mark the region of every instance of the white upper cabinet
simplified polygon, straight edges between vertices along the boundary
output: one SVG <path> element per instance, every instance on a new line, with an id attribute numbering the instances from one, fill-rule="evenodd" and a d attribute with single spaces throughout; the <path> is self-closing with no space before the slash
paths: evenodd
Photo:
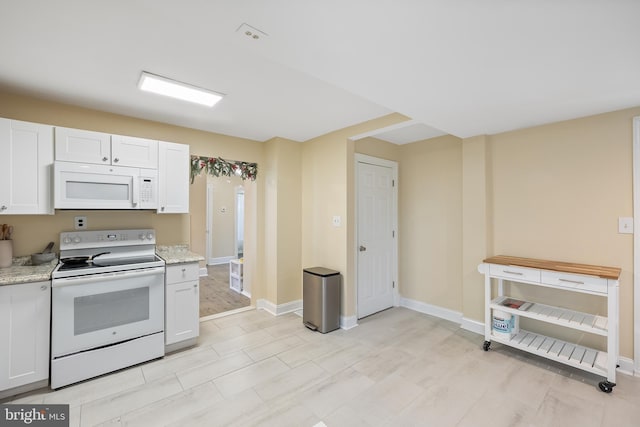
<path id="1" fill-rule="evenodd" d="M 55 127 L 55 160 L 87 163 L 104 164 L 111 165 L 111 134 L 76 129 Z"/>
<path id="2" fill-rule="evenodd" d="M 0 118 L 0 183 L 0 214 L 53 214 L 52 193 L 53 136 L 53 130 L 52 126 Z"/>
<path id="3" fill-rule="evenodd" d="M 189 149 L 188 145 L 160 141 L 158 146 L 159 150 L 158 175 L 158 213 L 189 213 L 189 170 L 190 166 Z"/>
<path id="4" fill-rule="evenodd" d="M 154 169 L 158 168 L 158 141 L 128 136 L 113 135 L 111 141 L 111 145 L 112 165 L 127 166 Z"/>
<path id="5" fill-rule="evenodd" d="M 158 141 L 141 138 L 109 134 L 98 132 L 67 128 L 55 128 L 55 159 L 61 161 L 112 165 L 156 169 L 158 164 Z"/>

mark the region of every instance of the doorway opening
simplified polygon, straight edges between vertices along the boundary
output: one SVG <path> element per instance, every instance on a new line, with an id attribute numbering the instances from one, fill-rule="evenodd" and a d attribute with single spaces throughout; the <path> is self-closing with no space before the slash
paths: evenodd
<path id="1" fill-rule="evenodd" d="M 239 176 L 219 177 L 206 176 L 206 200 L 205 204 L 206 230 L 206 276 L 200 276 L 200 317 L 207 319 L 224 313 L 231 312 L 250 307 L 251 303 L 249 286 L 244 280 L 245 232 L 245 192 L 244 183 Z"/>

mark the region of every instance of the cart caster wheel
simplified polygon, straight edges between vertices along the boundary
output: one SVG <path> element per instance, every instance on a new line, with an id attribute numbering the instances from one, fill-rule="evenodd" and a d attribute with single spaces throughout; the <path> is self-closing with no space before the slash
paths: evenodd
<path id="1" fill-rule="evenodd" d="M 601 391 L 607 393 L 611 393 L 613 389 L 613 387 L 617 384 L 608 381 L 601 381 L 598 385 Z"/>
<path id="2" fill-rule="evenodd" d="M 488 351 L 490 347 L 491 342 L 489 341 L 484 341 L 483 348 L 484 351 Z"/>

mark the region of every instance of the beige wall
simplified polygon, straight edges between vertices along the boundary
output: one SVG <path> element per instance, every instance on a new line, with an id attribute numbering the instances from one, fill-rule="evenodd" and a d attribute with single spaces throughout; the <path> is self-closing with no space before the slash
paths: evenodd
<path id="1" fill-rule="evenodd" d="M 503 254 L 622 267 L 620 291 L 620 355 L 633 358 L 633 234 L 618 234 L 618 216 L 633 216 L 632 173 L 632 117 L 640 115 L 640 108 L 620 111 L 490 136 L 490 175 L 492 199 L 493 254 Z M 555 303 L 579 309 L 594 309 L 606 314 L 606 308 L 599 299 L 556 291 L 554 298 Z"/>
<path id="2" fill-rule="evenodd" d="M 352 316 L 356 315 L 354 274 L 355 260 L 355 220 L 354 163 L 355 144 L 350 137 L 405 121 L 408 117 L 398 114 L 392 114 L 353 126 L 307 141 L 303 144 L 302 159 L 302 264 L 303 268 L 320 266 L 340 271 L 342 275 L 342 316 Z M 340 227 L 333 227 L 332 222 L 333 215 L 339 215 L 342 219 Z"/>
<path id="3" fill-rule="evenodd" d="M 194 181 L 189 187 L 190 196 L 189 200 L 190 204 L 189 212 L 190 226 L 190 232 L 189 241 L 191 250 L 206 257 L 206 186 L 207 178 L 203 173 L 195 177 Z M 206 261 L 201 261 L 200 267 L 206 266 Z"/>
<path id="4" fill-rule="evenodd" d="M 492 232 L 490 227 L 491 221 L 491 212 L 489 211 L 491 195 L 488 179 L 488 166 L 491 162 L 486 135 L 468 138 L 462 140 L 462 287 L 462 311 L 465 318 L 484 321 L 484 279 L 477 271 L 478 264 L 491 252 Z"/>
<path id="5" fill-rule="evenodd" d="M 301 233 L 302 215 L 301 165 L 302 147 L 301 143 L 280 138 L 273 138 L 265 143 L 265 237 L 267 241 L 263 258 L 265 262 L 265 281 L 268 301 L 278 305 L 302 299 Z"/>
<path id="6" fill-rule="evenodd" d="M 462 281 L 461 276 L 462 242 L 462 140 L 452 136 L 443 136 L 409 144 L 397 145 L 373 138 L 365 138 L 355 142 L 355 152 L 398 162 L 399 166 L 398 193 L 398 250 L 399 292 L 402 297 L 461 312 L 462 308 Z"/>
<path id="7" fill-rule="evenodd" d="M 404 297 L 456 311 L 462 311 L 462 217 L 462 143 L 460 139 L 452 136 L 445 136 L 400 146 L 399 190 L 399 292 Z"/>
<path id="8" fill-rule="evenodd" d="M 367 155 L 383 159 L 399 162 L 400 158 L 401 146 L 371 137 L 368 137 L 355 141 L 354 148 L 355 153 Z"/>

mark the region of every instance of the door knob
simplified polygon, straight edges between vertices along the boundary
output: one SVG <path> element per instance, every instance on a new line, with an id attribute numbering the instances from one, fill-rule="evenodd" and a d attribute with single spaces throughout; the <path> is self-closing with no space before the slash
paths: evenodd
<path id="1" fill-rule="evenodd" d="M 359 247 L 359 251 L 362 252 L 366 251 L 368 249 L 364 246 L 360 245 Z"/>

